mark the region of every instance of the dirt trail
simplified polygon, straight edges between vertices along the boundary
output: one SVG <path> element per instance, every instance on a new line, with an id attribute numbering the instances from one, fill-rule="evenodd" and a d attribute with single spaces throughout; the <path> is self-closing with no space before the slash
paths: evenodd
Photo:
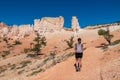
<path id="1" fill-rule="evenodd" d="M 33 77 L 28 79 L 29 80 L 100 80 L 100 63 L 99 61 L 102 56 L 101 54 L 101 50 L 97 48 L 95 48 L 91 47 L 87 49 L 84 53 L 84 55 L 82 63 L 83 63 L 81 72 L 75 72 L 74 66 L 73 65 L 75 60 L 74 57 L 72 57 L 63 62 L 60 63 L 44 72 L 45 73 L 41 73 Z"/>

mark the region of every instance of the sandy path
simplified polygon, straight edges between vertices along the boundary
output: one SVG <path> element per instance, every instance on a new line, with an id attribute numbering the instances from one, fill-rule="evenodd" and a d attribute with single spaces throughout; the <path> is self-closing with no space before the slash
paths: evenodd
<path id="1" fill-rule="evenodd" d="M 27 80 L 100 80 L 100 63 L 99 61 L 102 56 L 101 54 L 101 50 L 96 48 L 90 47 L 92 48 L 88 48 L 84 53 L 83 61 L 81 62 L 83 62 L 83 66 L 81 72 L 75 72 L 74 66 L 73 65 L 75 60 L 74 57 L 70 58 L 67 60 L 58 64 L 55 66 L 47 70 L 46 72 L 42 73 L 39 74 L 35 76 L 30 79 Z M 94 52 L 93 50 L 94 48 Z"/>

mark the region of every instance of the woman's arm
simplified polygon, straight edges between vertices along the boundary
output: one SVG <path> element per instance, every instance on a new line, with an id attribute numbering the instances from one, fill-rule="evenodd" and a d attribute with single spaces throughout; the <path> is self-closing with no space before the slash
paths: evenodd
<path id="1" fill-rule="evenodd" d="M 77 44 L 75 44 L 75 48 L 74 48 L 76 52 L 77 48 Z"/>

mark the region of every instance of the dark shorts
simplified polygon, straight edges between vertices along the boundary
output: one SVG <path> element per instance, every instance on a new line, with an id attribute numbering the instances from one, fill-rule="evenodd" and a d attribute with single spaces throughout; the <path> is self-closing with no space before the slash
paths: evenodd
<path id="1" fill-rule="evenodd" d="M 78 53 L 76 51 L 75 55 L 75 58 L 82 58 L 83 57 L 83 53 Z"/>

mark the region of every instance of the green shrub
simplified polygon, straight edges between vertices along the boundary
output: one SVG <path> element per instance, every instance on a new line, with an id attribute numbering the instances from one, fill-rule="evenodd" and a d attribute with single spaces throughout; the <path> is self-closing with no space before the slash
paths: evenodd
<path id="1" fill-rule="evenodd" d="M 111 44 L 111 40 L 114 36 L 110 34 L 110 32 L 108 28 L 107 31 L 102 29 L 101 29 L 99 30 L 98 31 L 98 35 L 103 36 L 108 43 Z"/>
<path id="2" fill-rule="evenodd" d="M 24 51 L 26 53 L 30 52 L 32 50 L 28 48 L 25 48 Z"/>
<path id="3" fill-rule="evenodd" d="M 98 35 L 102 35 L 106 34 L 106 31 L 102 29 L 101 29 L 99 30 L 98 31 Z"/>
<path id="4" fill-rule="evenodd" d="M 69 57 L 74 56 L 75 53 L 74 52 L 71 52 L 65 56 Z"/>
<path id="5" fill-rule="evenodd" d="M 103 46 L 102 49 L 104 49 L 104 50 L 109 48 L 107 47 L 109 46 Z"/>
<path id="6" fill-rule="evenodd" d="M 27 57 L 29 57 L 33 58 L 37 56 L 36 54 L 28 54 Z"/>
<path id="7" fill-rule="evenodd" d="M 120 43 L 120 40 L 117 40 L 113 42 L 112 41 L 111 45 L 115 45 Z"/>
<path id="8" fill-rule="evenodd" d="M 24 65 L 26 65 L 32 62 L 30 61 L 23 61 L 19 64 Z"/>
<path id="9" fill-rule="evenodd" d="M 7 37 L 4 37 L 3 40 L 4 41 L 7 43 L 8 43 L 8 41 Z"/>
<path id="10" fill-rule="evenodd" d="M 45 58 L 43 62 L 45 63 L 50 60 L 48 59 L 50 58 L 46 58 L 46 60 Z"/>
<path id="11" fill-rule="evenodd" d="M 22 44 L 20 41 L 16 40 L 15 39 L 14 45 L 18 45 Z"/>
<path id="12" fill-rule="evenodd" d="M 68 40 L 65 40 L 65 41 L 69 47 L 69 48 L 73 48 L 74 40 L 73 41 L 74 37 L 75 36 L 70 36 L 72 37 Z"/>
<path id="13" fill-rule="evenodd" d="M 16 64 L 12 64 L 10 67 L 11 71 L 12 70 L 16 68 Z"/>
<path id="14" fill-rule="evenodd" d="M 56 56 L 55 52 L 51 52 L 50 54 L 51 58 L 55 58 L 55 54 Z"/>
<path id="15" fill-rule="evenodd" d="M 28 76 L 32 76 L 37 74 L 45 70 L 41 69 L 38 69 L 40 70 L 34 71 Z"/>
<path id="16" fill-rule="evenodd" d="M 36 36 L 34 40 L 35 42 L 34 47 L 30 50 L 33 51 L 34 51 L 37 56 L 41 51 L 41 48 L 44 46 L 46 46 L 46 39 L 47 38 L 43 37 L 37 33 L 37 38 Z"/>
<path id="17" fill-rule="evenodd" d="M 31 61 L 22 61 L 20 64 L 22 65 L 16 69 L 18 69 L 26 67 L 27 65 L 31 63 Z"/>
<path id="18" fill-rule="evenodd" d="M 13 47 L 13 45 L 7 44 L 7 48 L 9 48 Z"/>
<path id="19" fill-rule="evenodd" d="M 10 51 L 3 51 L 2 56 L 3 57 L 5 57 L 10 54 Z"/>

